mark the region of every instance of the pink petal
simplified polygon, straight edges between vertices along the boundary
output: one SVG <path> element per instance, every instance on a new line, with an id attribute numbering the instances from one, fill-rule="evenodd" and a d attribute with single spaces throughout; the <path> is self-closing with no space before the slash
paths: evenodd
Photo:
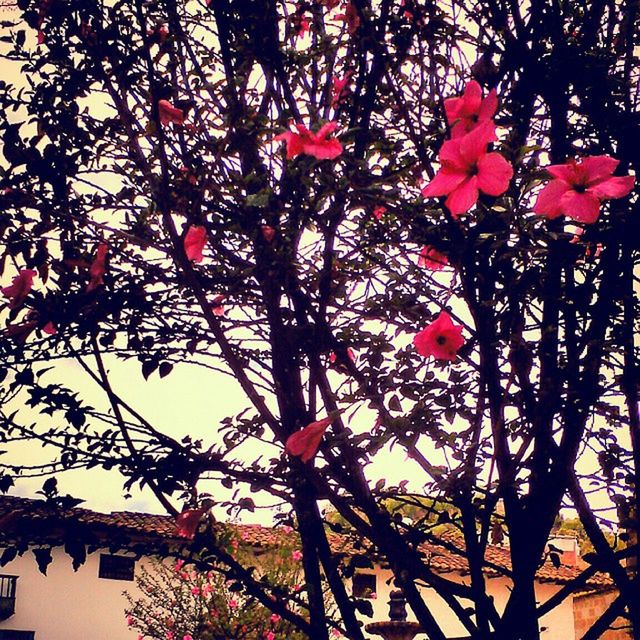
<path id="1" fill-rule="evenodd" d="M 553 177 L 573 185 L 576 180 L 576 170 L 575 163 L 571 162 L 564 164 L 552 165 L 545 167 L 546 171 Z"/>
<path id="2" fill-rule="evenodd" d="M 619 164 L 619 160 L 606 155 L 600 155 L 598 156 L 592 156 L 584 157 L 579 163 L 585 174 L 589 185 L 593 184 L 594 182 L 602 180 L 611 176 Z"/>
<path id="3" fill-rule="evenodd" d="M 304 153 L 312 156 L 319 160 L 330 159 L 335 159 L 342 153 L 343 148 L 340 142 L 336 139 L 332 139 L 328 140 L 324 140 L 316 143 L 304 143 L 303 148 Z"/>
<path id="4" fill-rule="evenodd" d="M 462 183 L 468 177 L 466 172 L 453 170 L 443 166 L 438 172 L 434 178 L 422 190 L 423 197 L 434 197 L 448 195 Z"/>
<path id="5" fill-rule="evenodd" d="M 618 177 L 612 177 L 602 181 L 589 188 L 587 191 L 601 200 L 620 198 L 624 197 L 630 193 L 634 186 L 636 179 L 632 176 L 622 176 Z"/>
<path id="6" fill-rule="evenodd" d="M 460 154 L 468 163 L 474 163 L 478 161 L 480 157 L 486 153 L 487 144 L 497 139 L 495 131 L 495 125 L 492 120 L 487 120 L 479 125 L 469 133 L 460 138 Z"/>
<path id="7" fill-rule="evenodd" d="M 445 203 L 454 218 L 458 217 L 459 215 L 468 211 L 477 201 L 479 194 L 477 185 L 478 181 L 476 176 L 472 176 L 464 182 L 450 194 Z"/>
<path id="8" fill-rule="evenodd" d="M 445 114 L 447 120 L 450 125 L 454 123 L 460 116 L 460 112 L 462 107 L 462 97 L 456 97 L 454 98 L 449 98 L 444 101 Z"/>
<path id="9" fill-rule="evenodd" d="M 467 83 L 462 99 L 461 115 L 477 115 L 480 109 L 482 100 L 482 90 L 477 81 L 472 80 Z"/>
<path id="10" fill-rule="evenodd" d="M 201 262 L 203 259 L 203 250 L 206 244 L 206 230 L 203 226 L 195 225 L 191 225 L 185 235 L 183 244 L 187 259 L 196 262 Z"/>
<path id="11" fill-rule="evenodd" d="M 499 153 L 492 152 L 487 154 L 480 159 L 478 163 L 478 172 L 477 177 L 479 190 L 484 193 L 493 196 L 497 196 L 501 195 L 506 191 L 513 176 L 513 169 L 510 163 Z"/>
<path id="12" fill-rule="evenodd" d="M 438 156 L 441 163 L 451 169 L 456 169 L 465 172 L 469 169 L 469 164 L 465 158 L 461 155 L 461 145 L 463 137 L 467 134 L 464 130 L 461 136 L 460 134 L 457 138 L 445 141 L 441 147 Z M 460 125 L 465 126 L 461 121 Z"/>
<path id="13" fill-rule="evenodd" d="M 560 208 L 565 215 L 577 221 L 589 224 L 595 222 L 599 216 L 600 208 L 600 201 L 596 196 L 588 192 L 583 193 L 579 193 L 573 190 L 568 190 L 560 199 Z"/>
<path id="14" fill-rule="evenodd" d="M 338 125 L 336 122 L 330 121 L 323 125 L 318 131 L 315 135 L 316 139 L 321 141 L 325 139 L 329 134 L 334 132 L 337 129 Z"/>
<path id="15" fill-rule="evenodd" d="M 478 117 L 480 121 L 486 120 L 492 118 L 497 110 L 498 106 L 498 99 L 496 90 L 492 89 L 488 94 L 486 98 L 483 100 L 479 110 Z"/>
<path id="16" fill-rule="evenodd" d="M 560 199 L 569 189 L 569 185 L 563 180 L 558 179 L 550 181 L 540 192 L 533 208 L 534 212 L 552 219 L 559 217 L 562 213 L 560 205 Z"/>

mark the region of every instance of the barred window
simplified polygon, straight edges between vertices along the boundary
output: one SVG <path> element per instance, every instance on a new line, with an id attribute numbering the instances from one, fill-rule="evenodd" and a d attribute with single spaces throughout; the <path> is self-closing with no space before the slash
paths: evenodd
<path id="1" fill-rule="evenodd" d="M 101 554 L 99 565 L 99 577 L 106 579 L 132 581 L 134 580 L 135 566 L 135 559 L 124 556 Z"/>

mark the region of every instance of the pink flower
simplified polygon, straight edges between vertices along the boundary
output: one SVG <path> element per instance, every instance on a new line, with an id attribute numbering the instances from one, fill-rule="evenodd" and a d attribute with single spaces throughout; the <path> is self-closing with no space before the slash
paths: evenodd
<path id="1" fill-rule="evenodd" d="M 276 231 L 272 226 L 266 224 L 261 226 L 261 231 L 264 238 L 268 243 L 271 243 L 275 237 Z"/>
<path id="2" fill-rule="evenodd" d="M 215 609 L 211 609 L 210 611 L 210 615 L 214 618 L 218 618 L 219 616 L 219 612 Z"/>
<path id="3" fill-rule="evenodd" d="M 279 614 L 273 613 L 270 617 L 270 619 L 271 623 L 276 624 L 281 621 L 281 617 Z"/>
<path id="4" fill-rule="evenodd" d="M 177 536 L 192 539 L 194 536 L 203 515 L 207 512 L 207 508 L 202 507 L 197 509 L 189 509 L 182 512 L 176 518 Z"/>
<path id="5" fill-rule="evenodd" d="M 231 598 L 228 603 L 229 608 L 234 609 L 238 607 L 238 602 L 235 598 Z"/>
<path id="6" fill-rule="evenodd" d="M 173 106 L 169 101 L 164 99 L 158 101 L 158 113 L 161 125 L 165 125 L 171 123 L 182 125 L 184 123 L 185 115 L 183 110 Z"/>
<path id="7" fill-rule="evenodd" d="M 346 353 L 348 358 L 351 362 L 355 362 L 355 354 L 352 348 L 348 346 Z M 331 352 L 329 356 L 329 362 L 333 365 L 338 363 L 338 356 L 335 352 Z"/>
<path id="8" fill-rule="evenodd" d="M 343 102 L 350 93 L 349 83 L 350 81 L 351 71 L 348 71 L 343 78 L 333 77 L 332 82 L 332 99 L 331 104 L 334 109 Z"/>
<path id="9" fill-rule="evenodd" d="M 266 640 L 275 640 L 275 633 L 271 631 L 269 631 L 264 634 Z"/>
<path id="10" fill-rule="evenodd" d="M 414 338 L 413 343 L 418 353 L 425 357 L 433 356 L 436 359 L 454 361 L 457 355 L 457 351 L 461 348 L 465 341 L 462 335 L 462 325 L 454 325 L 450 316 L 446 311 L 442 311 L 439 315 L 437 319 L 417 334 Z"/>
<path id="11" fill-rule="evenodd" d="M 132 616 L 130 615 L 128 615 L 126 619 L 127 623 L 127 626 L 132 626 L 134 622 L 134 620 Z"/>
<path id="12" fill-rule="evenodd" d="M 487 145 L 495 137 L 495 125 L 490 121 L 485 121 L 471 132 L 455 139 L 446 141 L 442 146 L 439 155 L 441 167 L 432 181 L 421 192 L 426 197 L 448 196 L 445 203 L 454 218 L 467 211 L 476 203 L 480 192 L 493 196 L 502 195 L 507 189 L 513 174 L 513 169 L 503 156 L 495 152 L 487 153 Z"/>
<path id="13" fill-rule="evenodd" d="M 298 457 L 305 463 L 310 461 L 316 454 L 323 436 L 329 425 L 333 422 L 334 418 L 328 417 L 319 421 L 313 422 L 288 437 L 285 446 L 286 450 L 290 455 Z"/>
<path id="14" fill-rule="evenodd" d="M 2 293 L 9 301 L 8 305 L 10 309 L 15 309 L 19 307 L 23 304 L 33 285 L 33 278 L 38 275 L 35 270 L 27 269 L 22 269 L 12 280 L 12 284 L 1 289 Z"/>
<path id="15" fill-rule="evenodd" d="M 289 131 L 278 135 L 273 139 L 277 141 L 285 140 L 286 144 L 287 154 L 287 159 L 291 159 L 301 154 L 311 155 L 319 160 L 326 159 L 335 159 L 342 153 L 343 149 L 339 141 L 335 138 L 327 139 L 327 136 L 335 131 L 337 127 L 337 123 L 333 122 L 328 122 L 319 129 L 317 133 L 313 133 L 307 129 L 305 125 L 301 124 L 296 124 L 297 133 Z"/>
<path id="16" fill-rule="evenodd" d="M 345 13 L 343 14 L 336 15 L 336 19 L 345 21 L 347 25 L 347 29 L 348 33 L 352 35 L 355 34 L 361 23 L 360 17 L 356 6 L 350 2 L 344 7 Z"/>
<path id="17" fill-rule="evenodd" d="M 49 335 L 54 335 L 57 333 L 57 329 L 53 323 L 54 322 L 48 321 L 44 326 L 42 329 L 43 332 Z"/>
<path id="18" fill-rule="evenodd" d="M 193 640 L 193 637 L 189 634 L 185 634 L 187 635 L 184 635 L 182 640 Z"/>
<path id="19" fill-rule="evenodd" d="M 298 592 L 302 590 L 302 585 L 300 584 L 294 584 L 292 588 L 294 592 Z"/>
<path id="20" fill-rule="evenodd" d="M 310 24 L 308 19 L 304 12 L 301 13 L 297 12 L 292 16 L 292 22 L 296 38 L 303 36 L 310 30 Z"/>
<path id="21" fill-rule="evenodd" d="M 339 638 L 343 636 L 342 632 L 338 629 L 335 629 L 335 628 L 331 630 L 331 633 L 332 637 L 337 638 Z"/>
<path id="22" fill-rule="evenodd" d="M 320 0 L 320 4 L 328 8 L 328 9 L 332 9 L 338 6 L 340 2 L 340 0 Z"/>
<path id="23" fill-rule="evenodd" d="M 386 212 L 387 210 L 385 206 L 376 206 L 373 211 L 372 214 L 376 220 L 381 220 L 381 219 Z"/>
<path id="24" fill-rule="evenodd" d="M 448 123 L 451 129 L 451 138 L 457 138 L 473 130 L 480 124 L 491 119 L 497 110 L 498 100 L 495 88 L 490 91 L 486 98 L 482 99 L 482 90 L 480 86 L 475 80 L 471 80 L 466 86 L 462 96 L 448 99 L 444 101 L 445 112 Z"/>
<path id="25" fill-rule="evenodd" d="M 545 186 L 539 194 L 533 209 L 535 213 L 554 219 L 562 215 L 587 224 L 595 222 L 599 217 L 601 201 L 625 197 L 633 188 L 635 181 L 634 176 L 612 176 L 620 161 L 605 155 L 600 156 L 588 156 L 578 160 L 572 160 L 565 164 L 553 165 L 545 168 L 554 179 Z"/>
<path id="26" fill-rule="evenodd" d="M 186 234 L 183 242 L 185 253 L 188 259 L 195 262 L 201 262 L 203 259 L 203 250 L 207 241 L 206 230 L 203 226 L 195 225 L 191 225 Z"/>
<path id="27" fill-rule="evenodd" d="M 227 297 L 222 294 L 214 296 L 211 307 L 211 310 L 214 315 L 219 317 L 225 315 L 225 309 L 223 305 L 223 301 Z"/>
<path id="28" fill-rule="evenodd" d="M 447 256 L 441 253 L 431 246 L 424 246 L 421 251 L 418 260 L 418 266 L 437 271 L 444 269 L 448 264 L 448 260 Z"/>
<path id="29" fill-rule="evenodd" d="M 292 559 L 295 561 L 299 561 L 302 559 L 303 555 L 301 551 L 299 550 L 294 550 L 292 553 Z"/>
<path id="30" fill-rule="evenodd" d="M 86 288 L 86 292 L 90 292 L 96 289 L 104 283 L 103 278 L 106 271 L 106 258 L 108 251 L 108 246 L 106 243 L 102 243 L 97 248 L 95 257 L 89 268 L 90 281 Z"/>
<path id="31" fill-rule="evenodd" d="M 175 564 L 175 566 L 174 568 L 176 572 L 180 572 L 185 563 L 186 562 L 182 559 L 178 559 Z"/>
<path id="32" fill-rule="evenodd" d="M 147 32 L 148 40 L 150 44 L 158 44 L 160 45 L 164 43 L 169 35 L 169 31 L 165 25 L 161 24 L 162 25 L 158 25 L 153 29 L 148 29 Z"/>
<path id="33" fill-rule="evenodd" d="M 197 596 L 200 595 L 200 588 L 196 586 L 195 586 L 191 588 L 191 592 L 192 594 Z"/>
<path id="34" fill-rule="evenodd" d="M 282 527 L 282 531 L 287 534 L 293 532 L 293 528 L 291 526 L 287 525 L 283 525 Z"/>

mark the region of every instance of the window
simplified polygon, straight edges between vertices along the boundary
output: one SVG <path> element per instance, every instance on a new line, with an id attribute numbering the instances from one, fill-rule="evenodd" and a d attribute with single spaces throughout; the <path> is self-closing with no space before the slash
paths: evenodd
<path id="1" fill-rule="evenodd" d="M 15 601 L 17 576 L 9 575 L 0 575 L 0 620 L 5 620 L 13 615 L 15 611 Z"/>
<path id="2" fill-rule="evenodd" d="M 99 578 L 118 580 L 134 581 L 135 559 L 124 556 L 101 554 L 99 565 Z"/>
<path id="3" fill-rule="evenodd" d="M 352 588 L 353 596 L 357 598 L 365 598 L 372 599 L 376 597 L 376 575 L 372 573 L 355 573 L 352 580 Z"/>
<path id="4" fill-rule="evenodd" d="M 0 630 L 0 640 L 34 640 L 35 636 L 35 632 L 31 631 L 5 630 Z"/>

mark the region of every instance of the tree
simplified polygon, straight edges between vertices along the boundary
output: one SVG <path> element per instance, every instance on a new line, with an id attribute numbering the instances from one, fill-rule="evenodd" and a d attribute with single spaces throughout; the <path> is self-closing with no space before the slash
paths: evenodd
<path id="1" fill-rule="evenodd" d="M 286 638 L 299 639 L 304 637 L 278 616 L 252 598 L 244 596 L 223 574 L 214 570 L 200 571 L 180 558 L 173 565 L 156 559 L 147 567 L 143 567 L 136 579 L 136 584 L 142 596 L 126 593 L 129 606 L 126 612 L 128 625 L 139 632 L 141 638 L 164 640 L 168 638 L 200 640 L 230 639 L 255 640 Z M 267 550 L 259 559 L 261 577 L 276 585 L 297 588 L 298 572 L 292 558 L 297 557 L 295 547 L 289 542 Z M 237 558 L 243 557 L 245 562 L 257 561 L 254 553 L 236 536 L 226 536 L 230 553 Z M 202 566 L 204 560 L 200 557 L 198 564 Z"/>
<path id="2" fill-rule="evenodd" d="M 1 206 L 5 278 L 22 273 L 4 292 L 9 301 L 3 344 L 4 403 L 18 396 L 57 422 L 45 428 L 3 411 L 3 441 L 38 440 L 61 451 L 51 464 L 34 468 L 5 465 L 2 486 L 10 487 L 14 475 L 102 465 L 149 487 L 172 514 L 180 497 L 199 515 L 195 485 L 237 489 L 232 506 L 253 509 L 251 493 L 280 500 L 302 540 L 306 614 L 282 607 L 275 611 L 315 639 L 327 639 L 327 618 L 320 584 L 325 574 L 340 612 L 339 624 L 349 638 L 362 639 L 354 601 L 341 580 L 346 563 L 330 549 L 319 502 L 325 501 L 386 559 L 419 622 L 432 640 L 445 637 L 416 585 L 427 583 L 446 599 L 473 638 L 539 638 L 538 618 L 598 570 L 610 575 L 620 595 L 586 637 L 595 638 L 620 613 L 640 630 L 640 584 L 625 559 L 637 560 L 636 527 L 640 489 L 636 280 L 638 217 L 632 174 L 638 174 L 638 6 L 627 1 L 379 0 L 288 2 L 272 0 L 159 1 L 103 4 L 19 0 L 25 22 L 39 33 L 34 47 L 20 26 L 7 31 L 8 59 L 21 64 L 29 86 L 0 85 L 3 168 Z M 124 400 L 108 371 L 116 360 L 138 359 L 143 376 L 170 376 L 175 365 L 198 367 L 198 376 L 231 375 L 246 395 L 246 410 L 227 419 L 210 441 L 176 440 Z M 595 550 L 584 576 L 551 601 L 537 606 L 533 584 L 553 523 L 565 503 L 575 509 Z M 418 544 L 434 535 L 428 519 L 410 524 L 390 514 L 385 501 L 409 499 L 424 493 L 450 508 L 464 541 L 471 579 L 466 586 L 432 572 Z M 485 552 L 497 522 L 510 541 L 513 589 L 503 613 L 486 597 Z M 92 407 L 42 369 L 54 358 L 73 358 L 106 393 L 108 412 Z M 393 487 L 369 479 L 366 467 L 392 447 L 403 449 L 420 480 Z M 198 542 L 235 572 L 246 590 L 268 607 L 276 606 L 252 572 L 210 542 Z M 604 534 L 617 517 L 592 506 L 594 490 L 617 509 L 631 544 L 614 550 Z M 257 439 L 264 453 L 252 462 L 235 453 Z"/>

